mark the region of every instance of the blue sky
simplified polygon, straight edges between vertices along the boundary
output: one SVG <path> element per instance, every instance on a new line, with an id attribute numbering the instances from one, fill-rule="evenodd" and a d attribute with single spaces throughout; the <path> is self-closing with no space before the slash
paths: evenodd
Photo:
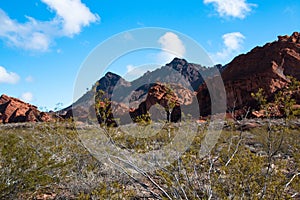
<path id="1" fill-rule="evenodd" d="M 91 52 L 100 44 L 115 35 L 135 28 L 158 27 L 168 30 L 154 41 L 164 49 L 169 49 L 177 52 L 178 57 L 186 57 L 187 47 L 179 33 L 186 35 L 202 46 L 214 62 L 226 64 L 236 55 L 247 52 L 256 46 L 276 40 L 278 35 L 291 34 L 295 31 L 299 31 L 300 25 L 300 1 L 296 0 L 194 0 L 187 1 L 179 0 L 168 1 L 164 0 L 135 0 L 127 1 L 117 0 L 113 1 L 97 0 L 30 0 L 24 1 L 16 0 L 0 1 L 0 93 L 20 98 L 37 106 L 53 109 L 57 103 L 63 103 L 63 107 L 69 105 L 73 100 L 74 83 L 82 65 Z M 166 54 L 164 59 L 158 59 L 164 54 L 164 50 L 145 50 L 123 56 L 106 69 L 123 75 L 129 70 L 135 69 L 148 63 L 155 63 L 154 67 L 169 61 L 173 57 Z M 110 48 L 118 48 L 116 44 Z M 89 80 L 93 83 L 97 80 Z"/>

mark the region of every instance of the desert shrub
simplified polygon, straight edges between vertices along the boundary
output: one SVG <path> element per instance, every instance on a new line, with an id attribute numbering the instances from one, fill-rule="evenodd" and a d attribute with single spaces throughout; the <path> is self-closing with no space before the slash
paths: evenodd
<path id="1" fill-rule="evenodd" d="M 73 124 L 51 123 L 31 124 L 27 127 L 10 127 L 2 126 L 0 130 L 0 199 L 34 199 L 36 195 L 50 192 L 57 194 L 57 198 L 70 199 L 141 199 L 146 198 L 161 199 L 288 199 L 297 196 L 300 190 L 299 168 L 300 164 L 300 145 L 299 128 L 282 124 L 277 120 L 270 125 L 269 121 L 262 121 L 263 126 L 246 131 L 236 128 L 234 123 L 222 132 L 218 142 L 210 154 L 200 159 L 199 150 L 207 129 L 206 124 L 196 126 L 197 133 L 187 151 L 168 165 L 154 171 L 146 172 L 142 169 L 136 168 L 135 174 L 120 168 L 114 168 L 107 163 L 97 160 L 84 146 Z M 151 132 L 151 126 L 141 127 L 140 131 L 134 124 L 116 128 L 109 127 L 105 129 L 112 142 L 119 147 L 142 153 L 158 149 L 171 142 L 178 132 L 178 124 L 167 123 L 159 133 Z M 92 141 L 97 139 L 97 132 L 92 128 L 86 127 L 85 130 Z M 149 128 L 150 137 L 134 137 L 144 128 Z M 195 126 L 194 122 L 190 121 L 190 126 Z M 126 128 L 126 133 L 121 130 Z"/>
<path id="2" fill-rule="evenodd" d="M 13 194 L 38 190 L 53 184 L 59 184 L 61 179 L 63 179 L 67 173 L 68 166 L 72 166 L 74 163 L 70 157 L 70 154 L 66 154 L 62 151 L 64 148 L 65 137 L 75 137 L 66 133 L 66 135 L 54 134 L 49 133 L 50 127 L 46 126 L 33 126 L 32 128 L 26 129 L 10 129 L 2 130 L 0 134 L 1 170 L 0 168 L 1 176 L 1 185 L 0 189 L 2 197 L 13 195 Z"/>

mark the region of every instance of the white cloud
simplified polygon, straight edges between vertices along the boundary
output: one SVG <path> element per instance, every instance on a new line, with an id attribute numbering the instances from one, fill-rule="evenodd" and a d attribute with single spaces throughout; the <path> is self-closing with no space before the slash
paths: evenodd
<path id="1" fill-rule="evenodd" d="M 30 92 L 26 92 L 22 94 L 20 98 L 24 101 L 27 102 L 31 102 L 33 99 L 33 94 Z"/>
<path id="2" fill-rule="evenodd" d="M 186 52 L 185 46 L 178 36 L 178 35 L 175 34 L 171 32 L 167 32 L 161 37 L 160 37 L 158 41 L 163 51 L 158 55 L 158 62 L 160 62 L 162 64 L 166 64 L 166 63 L 171 61 L 174 57 L 183 58 Z"/>
<path id="3" fill-rule="evenodd" d="M 241 48 L 242 50 L 242 45 L 244 41 L 245 37 L 244 35 L 239 32 L 231 32 L 233 33 L 228 33 L 223 35 L 222 37 L 224 45 L 224 49 L 223 47 L 222 51 L 218 52 L 215 54 L 211 54 L 212 59 L 216 62 L 214 63 L 220 63 L 224 64 L 230 60 L 228 59 L 232 59 L 236 54 L 240 53 Z"/>
<path id="4" fill-rule="evenodd" d="M 8 72 L 4 67 L 0 66 L 0 83 L 16 84 L 19 80 L 20 78 L 16 73 L 12 72 Z"/>
<path id="5" fill-rule="evenodd" d="M 52 43 L 55 38 L 62 37 L 71 37 L 81 32 L 82 28 L 90 24 L 99 20 L 99 16 L 90 12 L 89 8 L 85 5 L 79 0 L 41 0 L 46 4 L 53 10 L 54 10 L 56 14 L 55 18 L 49 21 L 40 21 L 35 19 L 31 17 L 25 16 L 28 22 L 22 23 L 10 18 L 1 8 L 0 11 L 0 38 L 6 42 L 10 46 L 11 46 L 27 50 L 40 51 L 44 52 L 48 50 Z"/>
<path id="6" fill-rule="evenodd" d="M 55 11 L 57 15 L 57 18 L 62 21 L 63 27 L 63 31 L 66 35 L 71 36 L 80 32 L 82 28 L 83 27 L 87 26 L 91 23 L 98 21 L 100 18 L 97 14 L 93 14 L 87 6 L 80 1 L 82 0 L 40 0 L 43 2 L 48 5 L 51 9 Z"/>
<path id="7" fill-rule="evenodd" d="M 221 17 L 233 17 L 242 19 L 250 12 L 251 12 L 253 6 L 257 6 L 254 4 L 250 4 L 245 0 L 204 0 L 204 3 L 207 4 L 212 3 L 217 11 Z"/>
<path id="8" fill-rule="evenodd" d="M 11 19 L 4 11 L 0 9 L 0 38 L 7 42 L 8 45 L 27 50 L 31 50 L 46 51 L 49 47 L 51 40 L 49 30 L 54 28 L 50 22 L 39 22 L 32 18 L 28 17 L 27 16 L 28 22 L 21 24 L 16 21 Z"/>
<path id="9" fill-rule="evenodd" d="M 28 42 L 23 43 L 25 44 L 20 45 L 21 46 L 23 45 L 25 48 L 26 49 L 38 50 L 45 51 L 49 48 L 50 42 L 50 37 L 45 34 L 37 32 L 33 32 L 35 33 L 32 33 L 31 38 L 28 39 Z"/>
<path id="10" fill-rule="evenodd" d="M 233 33 L 228 33 L 223 35 L 222 37 L 225 45 L 227 49 L 231 50 L 233 51 L 238 50 L 243 46 L 241 46 L 245 38 L 245 36 L 239 32 L 231 32 Z"/>

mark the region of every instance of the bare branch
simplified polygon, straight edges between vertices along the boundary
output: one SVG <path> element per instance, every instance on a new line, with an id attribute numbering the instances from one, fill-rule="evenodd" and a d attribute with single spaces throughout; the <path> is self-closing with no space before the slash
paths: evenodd
<path id="1" fill-rule="evenodd" d="M 139 173 L 145 177 L 155 186 L 169 199 L 172 200 L 172 199 L 166 191 L 151 178 L 148 173 L 143 170 L 132 163 L 121 158 L 115 156 L 113 157 L 127 164 L 132 167 Z M 125 170 L 124 168 L 123 170 Z"/>
<path id="2" fill-rule="evenodd" d="M 242 140 L 242 131 L 240 134 L 240 138 L 236 146 L 236 148 L 232 155 L 226 163 L 225 166 L 227 167 L 231 161 L 234 157 L 235 155 L 238 151 L 239 146 Z"/>
<path id="3" fill-rule="evenodd" d="M 285 191 L 287 188 L 297 176 L 300 176 L 300 172 L 296 173 L 298 174 L 294 174 L 294 175 L 290 180 L 285 186 Z"/>

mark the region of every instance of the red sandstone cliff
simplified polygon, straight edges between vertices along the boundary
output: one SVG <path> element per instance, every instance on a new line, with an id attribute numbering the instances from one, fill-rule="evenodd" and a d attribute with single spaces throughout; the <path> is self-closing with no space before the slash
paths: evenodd
<path id="1" fill-rule="evenodd" d="M 37 107 L 30 104 L 24 102 L 16 98 L 10 97 L 6 95 L 3 94 L 0 98 L 0 123 L 7 123 L 28 122 L 41 122 L 50 121 L 51 117 L 47 114 L 38 110 Z"/>
<path id="2" fill-rule="evenodd" d="M 268 43 L 262 47 L 257 47 L 250 51 L 249 53 L 238 56 L 229 63 L 221 75 L 224 82 L 227 98 L 227 106 L 228 110 L 234 109 L 240 109 L 246 107 L 257 108 L 257 102 L 251 97 L 251 93 L 256 93 L 259 88 L 263 88 L 268 98 L 272 98 L 275 92 L 287 86 L 289 82 L 287 76 L 292 76 L 299 80 L 300 80 L 300 34 L 296 32 L 289 36 L 279 36 L 277 41 L 270 43 Z M 197 97 L 199 101 L 199 107 L 201 111 L 201 115 L 206 115 L 210 114 L 210 108 L 211 108 L 209 95 L 205 95 L 209 92 L 205 84 L 200 86 L 198 92 Z M 296 99 L 299 103 L 300 99 Z"/>

